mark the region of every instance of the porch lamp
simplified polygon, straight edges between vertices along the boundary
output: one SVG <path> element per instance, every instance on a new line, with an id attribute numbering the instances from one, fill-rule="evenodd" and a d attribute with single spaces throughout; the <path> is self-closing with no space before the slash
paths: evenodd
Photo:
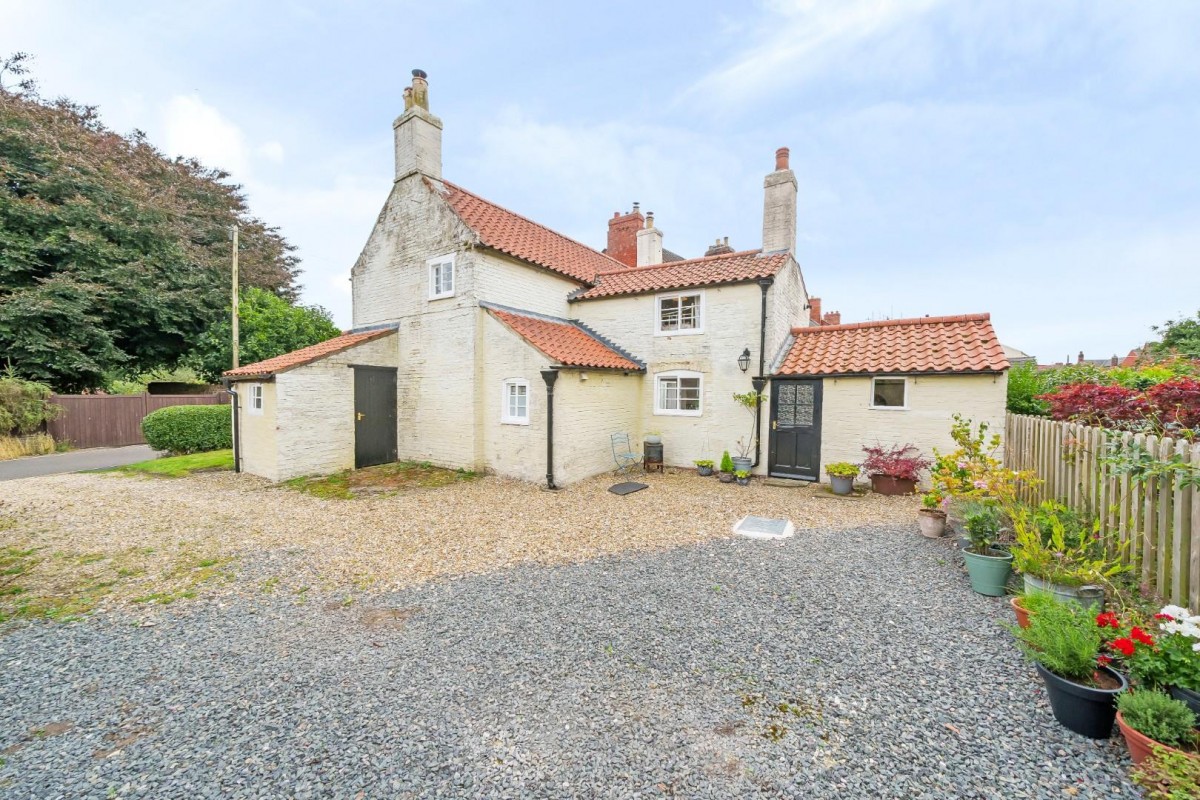
<path id="1" fill-rule="evenodd" d="M 742 354 L 738 357 L 737 362 L 739 367 L 743 373 L 747 372 L 751 361 L 751 354 L 748 347 L 743 350 Z"/>

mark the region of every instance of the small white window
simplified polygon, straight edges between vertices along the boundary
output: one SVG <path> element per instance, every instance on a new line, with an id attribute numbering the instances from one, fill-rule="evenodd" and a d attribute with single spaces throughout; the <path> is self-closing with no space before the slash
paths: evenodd
<path id="1" fill-rule="evenodd" d="M 504 381 L 502 401 L 502 423 L 508 424 L 529 425 L 529 382 L 523 379 L 510 379 Z"/>
<path id="2" fill-rule="evenodd" d="M 907 379 L 902 377 L 895 378 L 891 377 L 877 377 L 872 379 L 870 408 L 881 409 L 903 410 L 907 409 Z"/>
<path id="3" fill-rule="evenodd" d="M 263 392 L 263 385 L 255 383 L 250 385 L 248 399 L 248 410 L 251 415 L 262 415 L 264 405 Z"/>
<path id="4" fill-rule="evenodd" d="M 455 291 L 454 284 L 454 259 L 452 255 L 429 260 L 429 299 L 439 299 L 453 296 Z"/>
<path id="5" fill-rule="evenodd" d="M 703 292 L 691 292 L 660 295 L 656 296 L 656 335 L 679 335 L 698 334 L 703 332 Z"/>
<path id="6" fill-rule="evenodd" d="M 677 371 L 669 373 L 663 373 L 656 376 L 654 413 L 658 415 L 700 416 L 702 412 L 702 376 L 694 372 Z"/>

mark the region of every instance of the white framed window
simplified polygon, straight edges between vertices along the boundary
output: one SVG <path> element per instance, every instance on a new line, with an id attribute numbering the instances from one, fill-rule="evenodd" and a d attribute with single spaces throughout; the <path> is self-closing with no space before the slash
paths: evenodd
<path id="1" fill-rule="evenodd" d="M 453 254 L 428 260 L 429 280 L 429 300 L 451 297 L 455 294 L 455 260 Z"/>
<path id="2" fill-rule="evenodd" d="M 247 400 L 248 413 L 254 415 L 261 415 L 263 412 L 264 404 L 263 385 L 259 383 L 250 384 Z"/>
<path id="3" fill-rule="evenodd" d="M 529 383 L 526 379 L 506 379 L 503 383 L 501 422 L 505 424 L 529 425 L 529 404 L 530 398 Z"/>
<path id="4" fill-rule="evenodd" d="M 657 374 L 655 378 L 655 397 L 654 414 L 660 415 L 700 416 L 702 412 L 702 377 L 700 373 L 688 371 L 674 371 Z"/>
<path id="5" fill-rule="evenodd" d="M 655 331 L 656 335 L 684 335 L 699 334 L 703 332 L 704 302 L 703 292 L 693 291 L 656 295 L 656 314 Z"/>
<path id="6" fill-rule="evenodd" d="M 903 377 L 874 377 L 871 383 L 870 409 L 896 410 L 904 410 L 908 409 L 907 396 L 908 379 Z"/>

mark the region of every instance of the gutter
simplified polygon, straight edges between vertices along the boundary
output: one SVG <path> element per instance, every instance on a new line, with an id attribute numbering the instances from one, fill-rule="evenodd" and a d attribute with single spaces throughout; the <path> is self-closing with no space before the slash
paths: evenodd
<path id="1" fill-rule="evenodd" d="M 240 450 L 240 436 L 239 413 L 240 398 L 239 393 L 232 388 L 233 382 L 229 379 L 223 379 L 226 394 L 232 395 L 232 438 L 235 474 L 242 472 L 242 462 Z"/>
<path id="2" fill-rule="evenodd" d="M 760 337 L 758 376 L 752 379 L 752 385 L 755 392 L 761 395 L 762 391 L 765 386 L 765 353 L 768 289 L 774 284 L 774 276 L 768 276 L 756 280 L 761 290 Z M 755 413 L 754 435 L 755 445 L 755 457 L 751 468 L 759 466 L 761 459 L 761 401 L 756 404 Z"/>

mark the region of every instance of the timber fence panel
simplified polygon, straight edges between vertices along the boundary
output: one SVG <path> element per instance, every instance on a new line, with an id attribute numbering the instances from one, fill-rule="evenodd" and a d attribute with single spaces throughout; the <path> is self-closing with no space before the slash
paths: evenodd
<path id="1" fill-rule="evenodd" d="M 62 407 L 62 413 L 47 425 L 47 431 L 55 440 L 68 442 L 75 448 L 110 447 L 145 444 L 141 429 L 141 420 L 151 412 L 168 406 L 222 404 L 228 402 L 228 396 L 222 393 L 187 395 L 52 395 L 49 401 Z"/>

